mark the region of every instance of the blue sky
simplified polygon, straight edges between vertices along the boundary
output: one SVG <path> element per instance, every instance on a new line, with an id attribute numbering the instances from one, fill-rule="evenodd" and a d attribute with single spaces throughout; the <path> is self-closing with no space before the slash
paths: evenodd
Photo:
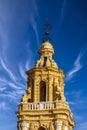
<path id="1" fill-rule="evenodd" d="M 15 113 L 17 110 L 17 106 L 19 102 L 21 97 L 25 92 L 27 86 L 26 83 L 26 78 L 25 71 L 33 67 L 36 61 L 39 57 L 37 52 L 43 40 L 44 36 L 45 27 L 43 26 L 47 18 L 52 26 L 52 30 L 50 32 L 50 36 L 51 42 L 55 50 L 54 58 L 60 68 L 63 69 L 66 75 L 65 82 L 65 94 L 68 102 L 72 111 L 74 120 L 76 121 L 76 125 L 74 130 L 87 130 L 87 1 L 85 0 L 0 0 L 0 130 L 17 130 L 17 119 Z"/>

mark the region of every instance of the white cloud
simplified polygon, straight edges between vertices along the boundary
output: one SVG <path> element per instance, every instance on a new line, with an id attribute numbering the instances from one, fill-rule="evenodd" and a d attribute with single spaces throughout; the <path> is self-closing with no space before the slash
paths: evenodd
<path id="1" fill-rule="evenodd" d="M 0 35 L 1 43 L 0 43 L 3 49 L 4 50 L 0 50 L 4 53 L 2 54 L 6 56 L 5 54 L 7 50 L 7 53 L 9 53 L 9 49 L 10 45 L 9 47 L 10 43 L 12 46 L 12 40 L 14 40 L 10 38 L 12 38 L 12 35 L 11 34 L 16 30 L 11 30 L 17 28 L 17 27 L 21 28 L 19 27 L 25 27 L 23 26 L 28 24 L 29 25 L 28 27 L 29 29 L 30 24 L 34 30 L 36 37 L 37 45 L 39 40 L 39 39 L 36 21 L 37 21 L 39 16 L 38 12 L 37 3 L 35 0 L 31 0 L 29 4 L 29 8 L 28 5 L 25 4 L 28 2 L 24 2 L 24 5 L 23 2 L 21 6 L 20 7 L 19 4 L 20 6 L 20 1 L 15 1 L 13 0 L 13 2 L 10 0 L 9 2 L 5 2 L 5 3 L 4 5 L 4 1 L 0 2 Z M 20 16 L 20 12 L 18 12 L 20 10 L 22 14 Z M 17 7 L 19 6 L 20 8 L 18 11 L 18 9 Z M 14 22 L 15 20 L 15 24 L 14 26 Z M 16 28 L 13 28 L 14 27 Z"/>
<path id="2" fill-rule="evenodd" d="M 77 130 L 80 128 L 80 130 L 87 130 L 87 122 L 84 122 L 77 124 L 76 129 Z"/>
<path id="3" fill-rule="evenodd" d="M 25 68 L 21 65 L 19 65 L 19 70 L 21 77 L 25 80 L 26 79 L 26 75 L 24 69 Z"/>
<path id="4" fill-rule="evenodd" d="M 22 81 L 24 80 L 20 80 L 19 77 L 15 76 L 7 66 L 9 66 L 9 64 L 6 65 L 3 59 L 0 58 L 1 63 L 3 70 L 1 71 L 3 71 L 10 77 L 9 81 L 8 78 L 4 77 L 0 77 L 0 94 L 1 98 L 9 98 L 11 99 L 9 100 L 14 99 L 16 102 L 18 98 L 19 100 L 20 95 L 23 94 L 26 87 L 26 84 Z M 24 77 L 24 71 L 22 67 L 20 71 L 22 76 Z"/>
<path id="5" fill-rule="evenodd" d="M 61 25 L 62 24 L 65 13 L 66 9 L 67 0 L 63 0 L 61 9 L 59 22 L 60 23 L 58 23 L 60 27 Z"/>
<path id="6" fill-rule="evenodd" d="M 27 5 L 27 9 L 25 8 L 27 4 L 21 6 L 19 10 L 17 9 L 18 5 L 21 2 L 16 1 L 16 3 L 14 0 L 11 5 L 10 4 L 11 0 L 8 4 L 8 1 L 5 5 L 4 2 L 0 2 L 0 48 L 1 46 L 0 55 L 0 70 L 3 73 L 4 77 L 0 74 L 0 96 L 3 102 L 0 106 L 0 110 L 2 107 L 3 109 L 6 108 L 6 102 L 9 98 L 9 100 L 17 102 L 20 96 L 25 92 L 26 86 L 25 80 L 26 78 L 25 69 L 28 70 L 32 64 L 33 60 L 32 56 L 32 52 L 30 48 L 30 44 L 31 44 L 30 39 L 29 40 L 30 43 L 28 44 L 27 45 L 28 46 L 27 49 L 26 46 L 25 42 L 24 45 L 24 46 L 26 49 L 26 51 L 24 52 L 28 54 L 28 57 L 24 59 L 23 60 L 23 64 L 20 60 L 17 64 L 18 66 L 17 70 L 19 71 L 15 71 L 14 69 L 15 64 L 13 64 L 17 61 L 13 61 L 11 58 L 14 58 L 15 53 L 18 53 L 19 49 L 13 50 L 13 52 L 11 46 L 13 45 L 15 40 L 16 38 L 13 39 L 13 34 L 15 38 L 18 33 L 20 37 L 22 37 L 20 32 L 20 35 L 19 33 L 19 29 L 21 30 L 24 29 L 25 25 L 29 28 L 30 27 L 32 27 L 34 31 L 34 35 L 36 36 L 36 41 L 38 46 L 39 40 L 37 25 L 38 14 L 37 4 L 35 0 L 31 0 L 30 4 L 29 2 L 30 9 Z M 19 42 L 15 42 L 15 47 L 17 43 L 18 46 L 18 43 Z M 23 11 L 20 16 L 19 15 L 21 11 Z M 16 12 L 20 10 L 21 10 L 19 13 Z M 7 104 L 7 106 L 9 102 L 8 100 Z M 15 24 L 14 26 L 14 22 L 15 20 Z M 17 38 L 19 41 L 20 39 L 19 37 L 19 39 Z M 13 33 L 16 32 L 17 34 Z M 9 62 L 8 60 L 9 57 Z M 23 6 L 23 8 L 21 7 Z M 18 26 L 19 28 L 17 28 Z M 9 56 L 11 55 L 11 57 Z M 13 63 L 11 62 L 15 62 Z M 11 66 L 12 64 L 12 68 Z M 17 76 L 16 74 L 17 72 Z M 14 2 L 14 5 L 13 3 Z M 21 28 L 23 29 L 20 29 Z M 30 33 L 31 35 L 31 32 Z M 25 37 L 25 34 L 24 35 Z M 12 56 L 11 54 L 12 53 Z"/>
<path id="7" fill-rule="evenodd" d="M 29 60 L 27 60 L 25 66 L 26 70 L 29 70 L 30 68 L 30 64 Z"/>
<path id="8" fill-rule="evenodd" d="M 37 27 L 36 22 L 34 18 L 35 17 L 32 17 L 31 22 L 31 24 L 35 32 L 36 37 L 37 45 L 39 45 L 39 37 Z"/>
<path id="9" fill-rule="evenodd" d="M 65 96 L 72 96 L 75 100 L 76 97 L 80 97 L 82 93 L 82 89 L 77 91 L 76 90 L 74 91 L 64 93 L 67 95 Z"/>
<path id="10" fill-rule="evenodd" d="M 0 96 L 6 104 L 7 99 L 8 101 L 9 99 L 8 104 L 10 100 L 11 101 L 13 102 L 13 101 L 17 102 L 18 97 L 15 93 L 11 92 L 6 92 L 8 93 L 3 94 L 5 93 L 0 94 Z"/>
<path id="11" fill-rule="evenodd" d="M 67 102 L 71 105 L 73 105 L 78 104 L 74 101 L 69 101 Z"/>
<path id="12" fill-rule="evenodd" d="M 6 110 L 9 109 L 7 106 L 6 102 L 0 102 L 0 109 Z"/>
<path id="13" fill-rule="evenodd" d="M 7 83 L 6 84 L 6 79 L 5 79 L 1 77 L 0 78 L 0 87 L 2 83 L 2 85 L 6 85 Z"/>
<path id="14" fill-rule="evenodd" d="M 1 58 L 0 57 L 0 61 L 3 68 L 9 75 L 9 77 L 13 80 L 17 80 L 14 78 L 16 78 L 9 68 L 7 67 L 3 59 Z"/>
<path id="15" fill-rule="evenodd" d="M 83 54 L 80 52 L 78 55 L 78 56 L 75 61 L 73 65 L 73 67 L 66 75 L 66 79 L 65 80 L 66 82 L 71 80 L 75 75 L 83 66 L 81 63 L 81 61 Z"/>
<path id="16" fill-rule="evenodd" d="M 65 8 L 67 0 L 64 0 L 62 5 L 61 12 L 61 18 L 63 18 L 65 12 Z"/>
<path id="17" fill-rule="evenodd" d="M 6 87 L 1 87 L 0 88 L 0 92 L 7 90 L 6 89 Z M 2 86 L 4 85 L 0 83 L 1 86 Z"/>
<path id="18" fill-rule="evenodd" d="M 20 87 L 16 85 L 14 84 L 16 83 L 8 82 L 8 85 L 12 87 L 14 89 L 18 89 L 16 90 L 20 89 Z"/>
<path id="19" fill-rule="evenodd" d="M 26 83 L 24 84 L 25 83 L 21 83 L 21 81 L 17 81 L 15 84 L 19 87 L 23 88 L 24 89 L 26 85 Z"/>

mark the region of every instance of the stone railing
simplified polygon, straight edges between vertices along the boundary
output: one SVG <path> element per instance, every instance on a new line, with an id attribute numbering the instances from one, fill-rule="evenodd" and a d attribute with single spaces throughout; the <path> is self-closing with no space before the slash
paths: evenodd
<path id="1" fill-rule="evenodd" d="M 63 108 L 64 106 L 67 107 L 67 102 L 63 101 L 54 101 L 50 102 L 32 102 L 34 103 L 21 102 L 19 105 L 19 110 L 43 110 L 52 109 L 59 108 Z"/>
<path id="2" fill-rule="evenodd" d="M 37 103 L 30 103 L 28 104 L 29 110 L 34 110 L 35 108 L 35 110 L 39 109 L 43 110 L 41 109 L 54 109 L 54 102 L 41 102 Z"/>

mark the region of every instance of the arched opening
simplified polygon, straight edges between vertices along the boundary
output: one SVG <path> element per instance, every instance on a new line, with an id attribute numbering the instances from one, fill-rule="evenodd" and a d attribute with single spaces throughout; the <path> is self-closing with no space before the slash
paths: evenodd
<path id="1" fill-rule="evenodd" d="M 44 57 L 44 62 L 43 66 L 46 66 L 47 58 L 48 57 Z"/>
<path id="2" fill-rule="evenodd" d="M 31 102 L 35 101 L 34 100 L 34 95 L 33 97 L 34 93 L 34 81 L 35 80 L 31 79 L 31 85 L 30 83 L 31 89 Z"/>
<path id="3" fill-rule="evenodd" d="M 30 98 L 29 100 L 28 98 L 28 102 L 31 102 Z"/>
<path id="4" fill-rule="evenodd" d="M 41 81 L 40 84 L 40 101 L 46 101 L 46 83 L 43 81 Z"/>
<path id="5" fill-rule="evenodd" d="M 37 130 L 45 130 L 45 128 L 41 127 Z"/>

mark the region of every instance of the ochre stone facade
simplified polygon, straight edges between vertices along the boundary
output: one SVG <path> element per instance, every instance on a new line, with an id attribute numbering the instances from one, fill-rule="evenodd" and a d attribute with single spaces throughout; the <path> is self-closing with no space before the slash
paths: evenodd
<path id="1" fill-rule="evenodd" d="M 64 78 L 65 76 L 62 70 L 59 69 L 56 63 L 52 58 L 53 53 L 54 55 L 54 51 L 53 47 L 49 41 L 45 41 L 41 46 L 39 50 L 40 58 L 36 63 L 34 68 L 26 72 L 27 76 L 28 74 L 27 84 L 28 86 L 26 92 L 21 99 L 21 101 L 18 107 L 17 115 L 18 119 L 18 130 L 73 130 L 75 123 L 72 118 L 72 114 L 68 104 L 64 95 Z"/>

